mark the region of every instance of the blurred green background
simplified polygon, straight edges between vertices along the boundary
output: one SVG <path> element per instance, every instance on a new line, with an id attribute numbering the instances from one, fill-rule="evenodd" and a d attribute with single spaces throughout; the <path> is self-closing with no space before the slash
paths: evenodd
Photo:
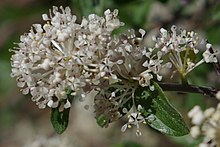
<path id="1" fill-rule="evenodd" d="M 129 28 L 133 28 L 136 30 L 143 27 L 147 32 L 144 43 L 149 47 L 153 45 L 151 39 L 152 35 L 156 35 L 161 27 L 168 29 L 174 24 L 185 29 L 197 32 L 211 43 L 214 44 L 214 48 L 219 50 L 220 40 L 220 0 L 15 0 L 1 0 L 0 3 L 0 146 L 9 147 L 18 147 L 22 146 L 31 147 L 121 147 L 157 147 L 161 146 L 166 147 L 190 147 L 197 146 L 198 141 L 194 140 L 189 136 L 179 137 L 171 137 L 160 134 L 147 127 L 142 126 L 142 137 L 136 137 L 133 130 L 126 131 L 126 133 L 121 133 L 120 128 L 123 124 L 123 121 L 111 125 L 110 128 L 102 129 L 97 126 L 94 118 L 92 112 L 83 110 L 83 104 L 78 103 L 71 109 L 70 124 L 66 132 L 62 135 L 55 134 L 50 123 L 50 109 L 39 110 L 35 104 L 31 102 L 30 96 L 23 96 L 17 87 L 15 80 L 10 77 L 10 58 L 12 53 L 8 50 L 14 47 L 19 40 L 19 36 L 28 31 L 33 23 L 43 23 L 41 17 L 42 13 L 48 13 L 48 11 L 53 5 L 60 6 L 70 6 L 72 9 L 72 13 L 78 16 L 78 22 L 82 17 L 92 13 L 96 13 L 102 15 L 104 10 L 109 9 L 118 9 L 120 18 L 126 25 L 118 30 L 121 32 Z M 215 99 L 196 94 L 187 94 L 167 93 L 172 103 L 180 111 L 189 125 L 189 121 L 186 117 L 187 111 L 197 104 L 205 108 L 211 105 L 216 105 L 217 101 Z M 202 65 L 189 75 L 189 79 L 192 84 L 220 87 L 220 79 L 214 70 L 212 65 Z"/>

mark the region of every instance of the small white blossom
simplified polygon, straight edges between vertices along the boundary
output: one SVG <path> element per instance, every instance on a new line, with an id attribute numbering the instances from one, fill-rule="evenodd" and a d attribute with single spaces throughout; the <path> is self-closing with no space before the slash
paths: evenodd
<path id="1" fill-rule="evenodd" d="M 202 54 L 204 59 L 206 63 L 217 63 L 217 58 L 208 50 L 207 50 Z"/>
<path id="2" fill-rule="evenodd" d="M 214 51 L 211 44 L 209 43 L 207 43 L 206 46 L 206 51 L 202 54 L 204 59 L 206 63 L 217 63 L 218 61 L 216 56 L 217 52 L 215 51 L 214 53 Z"/>
<path id="3" fill-rule="evenodd" d="M 219 90 L 216 94 L 216 97 L 219 101 L 220 99 L 220 92 Z"/>
<path id="4" fill-rule="evenodd" d="M 140 123 L 146 123 L 146 118 L 145 118 L 140 114 L 142 113 L 137 112 L 139 113 L 134 112 L 136 113 L 131 113 L 128 117 L 128 122 L 124 125 L 122 126 L 121 131 L 124 132 L 125 132 L 127 128 L 131 128 L 133 124 L 134 125 L 136 126 L 136 135 L 139 136 L 141 135 L 140 128 Z"/>
<path id="5" fill-rule="evenodd" d="M 211 107 L 211 108 L 206 109 L 204 112 L 205 117 L 208 118 L 215 112 L 215 108 Z"/>
<path id="6" fill-rule="evenodd" d="M 200 130 L 199 126 L 195 126 L 191 127 L 190 131 L 190 135 L 194 138 L 197 138 L 200 134 L 201 133 Z"/>
<path id="7" fill-rule="evenodd" d="M 200 107 L 199 106 L 195 106 L 192 110 L 189 111 L 188 116 L 188 117 L 192 119 L 192 124 L 197 125 L 199 125 L 204 121 L 205 117 Z"/>

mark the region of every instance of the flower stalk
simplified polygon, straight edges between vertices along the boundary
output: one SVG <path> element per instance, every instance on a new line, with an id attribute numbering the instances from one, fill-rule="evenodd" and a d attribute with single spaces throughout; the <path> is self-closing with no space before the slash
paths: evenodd
<path id="1" fill-rule="evenodd" d="M 176 91 L 186 93 L 195 93 L 202 94 L 206 96 L 215 97 L 217 93 L 219 90 L 220 89 L 216 89 L 211 87 L 204 87 L 195 85 L 185 84 L 169 83 L 158 83 L 163 90 L 166 91 Z"/>

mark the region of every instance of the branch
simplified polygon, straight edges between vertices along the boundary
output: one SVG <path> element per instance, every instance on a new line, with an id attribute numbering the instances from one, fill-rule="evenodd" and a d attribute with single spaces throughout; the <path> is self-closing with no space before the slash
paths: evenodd
<path id="1" fill-rule="evenodd" d="M 185 85 L 173 83 L 158 83 L 163 90 L 166 91 L 176 91 L 186 93 L 198 93 L 202 94 L 206 96 L 215 97 L 217 92 L 218 92 L 218 89 L 217 89 L 210 87 L 204 87 L 193 85 Z"/>

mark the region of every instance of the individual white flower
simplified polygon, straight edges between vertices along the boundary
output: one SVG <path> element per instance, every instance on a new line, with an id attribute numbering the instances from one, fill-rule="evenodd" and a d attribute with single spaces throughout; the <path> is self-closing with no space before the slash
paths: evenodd
<path id="1" fill-rule="evenodd" d="M 139 136 L 141 135 L 140 128 L 140 123 L 144 123 L 144 124 L 146 123 L 146 119 L 140 114 L 142 113 L 138 113 L 134 112 L 136 113 L 131 113 L 128 117 L 128 122 L 124 125 L 122 126 L 121 131 L 124 132 L 125 132 L 127 128 L 131 128 L 132 125 L 135 125 L 136 127 L 136 135 Z"/>
<path id="2" fill-rule="evenodd" d="M 196 125 L 198 125 L 202 123 L 204 119 L 204 114 L 200 112 L 199 112 L 196 114 L 195 115 L 192 119 L 192 123 Z"/>
<path id="3" fill-rule="evenodd" d="M 149 86 L 152 79 L 153 79 L 153 75 L 147 71 L 145 71 L 141 73 L 140 76 L 141 76 L 139 82 L 139 83 L 142 87 Z"/>
<path id="4" fill-rule="evenodd" d="M 216 94 L 216 97 L 219 101 L 220 99 L 220 92 L 219 90 Z"/>
<path id="5" fill-rule="evenodd" d="M 204 112 L 205 117 L 208 118 L 215 112 L 215 108 L 211 107 L 211 108 L 206 109 Z"/>
<path id="6" fill-rule="evenodd" d="M 213 52 L 215 51 L 211 51 L 212 47 L 213 46 L 209 43 L 207 43 L 206 46 L 206 51 L 202 54 L 204 59 L 206 63 L 217 63 L 218 61 L 216 56 L 215 55 L 217 54 Z"/>
<path id="7" fill-rule="evenodd" d="M 205 117 L 203 112 L 199 106 L 195 106 L 192 110 L 189 111 L 188 116 L 188 117 L 192 119 L 192 124 L 196 125 L 200 125 L 204 121 Z"/>
<path id="8" fill-rule="evenodd" d="M 197 138 L 200 134 L 201 133 L 200 130 L 199 126 L 195 126 L 191 127 L 190 131 L 190 135 L 194 138 Z"/>

